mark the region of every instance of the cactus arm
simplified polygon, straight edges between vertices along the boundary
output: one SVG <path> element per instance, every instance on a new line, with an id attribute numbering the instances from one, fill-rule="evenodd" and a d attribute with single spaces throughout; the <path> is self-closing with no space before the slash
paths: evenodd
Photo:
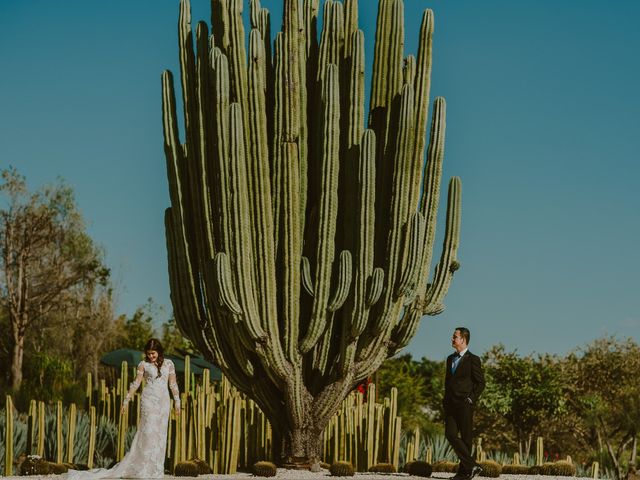
<path id="1" fill-rule="evenodd" d="M 300 305 L 299 306 L 300 294 L 301 232 L 298 204 L 299 192 L 299 174 L 297 158 L 298 151 L 296 143 L 286 142 L 282 145 L 283 153 L 283 163 L 285 167 L 283 177 L 283 207 L 288 213 L 283 220 L 283 246 L 284 282 L 285 288 L 283 294 L 283 316 L 285 328 L 285 349 L 288 361 L 294 363 L 300 362 L 300 355 L 298 351 L 299 325 Z"/>
<path id="2" fill-rule="evenodd" d="M 322 188 L 319 202 L 318 241 L 316 250 L 315 293 L 312 309 L 311 318 L 308 329 L 300 344 L 300 349 L 304 354 L 313 347 L 320 337 L 326 327 L 327 319 L 327 307 L 331 277 L 331 272 L 335 249 L 335 240 L 338 196 L 339 154 L 339 126 L 340 112 L 338 74 L 338 68 L 334 65 L 329 65 L 323 86 L 324 116 L 322 164 L 321 169 L 321 176 Z"/>
<path id="3" fill-rule="evenodd" d="M 223 305 L 233 314 L 238 315 L 242 315 L 242 309 L 238 302 L 233 285 L 233 279 L 229 264 L 228 256 L 223 251 L 216 254 L 214 259 L 215 277 L 219 303 Z"/>
<path id="4" fill-rule="evenodd" d="M 388 278 L 384 301 L 384 313 L 377 318 L 374 328 L 374 334 L 379 334 L 397 321 L 393 312 L 394 306 L 394 291 L 396 286 L 399 264 L 402 257 L 401 246 L 403 227 L 408 219 L 408 200 L 404 193 L 415 179 L 411 178 L 411 171 L 410 167 L 411 157 L 408 147 L 413 142 L 413 87 L 406 84 L 403 89 L 399 128 L 397 134 L 397 147 L 394 162 L 394 170 L 391 194 L 391 228 L 388 235 L 387 246 L 388 257 L 385 270 Z"/>
<path id="5" fill-rule="evenodd" d="M 253 244 L 255 252 L 255 268 L 259 299 L 259 305 L 262 328 L 268 331 L 273 345 L 279 347 L 278 335 L 275 260 L 274 227 L 271 207 L 272 205 L 270 178 L 270 168 L 268 158 L 267 123 L 265 95 L 266 91 L 265 82 L 266 77 L 264 51 L 264 43 L 258 30 L 253 28 L 250 35 L 249 96 L 250 142 L 250 175 L 253 179 L 253 190 L 250 195 L 254 214 Z"/>
<path id="6" fill-rule="evenodd" d="M 228 0 L 211 0 L 211 22 L 215 43 L 219 47 L 223 53 L 227 54 L 230 44 L 229 21 Z"/>
<path id="7" fill-rule="evenodd" d="M 229 87 L 228 59 L 215 47 L 212 52 L 214 71 L 214 84 L 215 106 L 214 110 L 215 122 L 215 154 L 213 158 L 213 173 L 212 178 L 213 184 L 212 189 L 215 195 L 214 210 L 218 220 L 214 225 L 215 236 L 218 241 L 218 250 L 232 253 L 231 239 L 232 235 L 230 224 L 230 199 L 228 182 L 229 176 L 229 112 Z"/>
<path id="8" fill-rule="evenodd" d="M 239 103 L 243 114 L 243 125 L 248 123 L 247 115 L 248 111 L 247 104 L 247 94 L 248 90 L 247 83 L 247 57 L 245 45 L 245 40 L 244 25 L 242 17 L 243 7 L 243 0 L 226 0 L 228 5 L 229 25 L 229 47 L 226 53 L 229 59 L 231 86 L 231 94 L 230 101 L 234 103 Z"/>
<path id="9" fill-rule="evenodd" d="M 249 195 L 246 180 L 247 175 L 244 145 L 244 133 L 241 108 L 238 103 L 233 103 L 230 107 L 230 120 L 229 124 L 230 132 L 230 187 L 232 200 L 231 205 L 231 227 L 235 234 L 231 239 L 234 245 L 232 261 L 232 268 L 235 278 L 235 284 L 239 302 L 242 308 L 244 320 L 251 337 L 255 340 L 262 340 L 266 335 L 262 328 L 256 302 L 253 278 L 252 263 L 253 256 L 251 236 L 252 229 L 248 199 Z"/>
<path id="10" fill-rule="evenodd" d="M 356 268 L 354 284 L 354 307 L 352 315 L 349 336 L 356 339 L 363 331 L 367 323 L 368 317 L 368 307 L 372 304 L 367 301 L 367 281 L 373 272 L 374 264 L 375 216 L 375 150 L 376 144 L 375 133 L 371 130 L 366 130 L 363 135 L 358 164 L 358 197 L 357 202 L 358 216 L 357 221 L 359 226 L 356 250 Z"/>
<path id="11" fill-rule="evenodd" d="M 368 306 L 372 306 L 378 301 L 381 296 L 384 286 L 384 276 L 385 278 L 384 270 L 378 266 L 374 271 L 370 279 L 369 286 L 367 292 L 366 302 Z"/>
<path id="12" fill-rule="evenodd" d="M 389 42 L 389 32 L 391 31 L 390 18 L 390 7 L 393 0 L 380 0 L 378 3 L 378 9 L 375 40 L 374 58 L 372 80 L 370 103 L 370 112 L 374 112 L 377 108 L 386 106 L 386 83 L 387 79 L 385 65 L 389 58 Z"/>
<path id="13" fill-rule="evenodd" d="M 334 312 L 342 307 L 348 296 L 352 278 L 352 258 L 351 253 L 347 250 L 343 250 L 339 257 L 339 264 L 336 289 L 328 305 L 329 312 Z"/>
<path id="14" fill-rule="evenodd" d="M 420 212 L 415 212 L 410 222 L 406 224 L 407 228 L 407 234 L 405 243 L 406 247 L 406 252 L 403 269 L 400 279 L 396 288 L 396 297 L 406 296 L 411 290 L 415 288 L 416 271 L 419 270 L 423 248 L 426 224 L 422 215 Z"/>
<path id="15" fill-rule="evenodd" d="M 430 82 L 432 66 L 432 51 L 433 29 L 434 18 L 432 10 L 426 9 L 423 15 L 419 37 L 419 41 L 416 72 L 415 76 L 416 128 L 414 158 L 415 165 L 422 169 L 424 156 L 427 123 L 429 106 L 430 86 Z M 418 190 L 411 193 L 414 195 L 411 200 L 410 204 L 414 206 L 418 205 L 420 193 Z M 423 173 L 419 169 L 415 174 L 419 177 Z"/>
<path id="16" fill-rule="evenodd" d="M 273 141 L 271 146 L 272 158 L 271 166 L 272 178 L 272 193 L 274 228 L 275 230 L 274 235 L 277 252 L 281 252 L 283 212 L 282 209 L 283 197 L 282 178 L 283 180 L 284 167 L 282 159 L 282 143 L 284 135 L 283 131 L 284 117 L 284 87 L 285 83 L 284 70 L 285 61 L 284 54 L 283 35 L 280 31 L 276 36 L 274 43 L 275 47 L 274 90 L 273 129 Z"/>
<path id="17" fill-rule="evenodd" d="M 344 0 L 344 35 L 346 39 L 351 39 L 353 34 L 358 30 L 358 0 Z"/>
<path id="18" fill-rule="evenodd" d="M 215 242 L 213 228 L 211 198 L 208 187 L 210 182 L 209 178 L 212 171 L 212 165 L 208 164 L 207 159 L 213 159 L 213 147 L 210 140 L 214 138 L 210 94 L 211 89 L 210 75 L 211 71 L 209 49 L 209 39 L 206 23 L 199 22 L 196 29 L 197 49 L 197 57 L 196 68 L 197 80 L 196 87 L 199 132 L 197 139 L 199 147 L 198 164 L 198 174 L 195 180 L 198 185 L 197 190 L 200 194 L 200 200 L 202 216 L 201 222 L 203 258 L 208 259 L 213 258 L 215 251 Z"/>
<path id="19" fill-rule="evenodd" d="M 451 280 L 454 273 L 459 267 L 457 260 L 457 251 L 459 243 L 461 208 L 461 180 L 457 177 L 452 177 L 449 184 L 445 237 L 443 243 L 443 249 L 435 278 L 426 293 L 425 302 L 423 308 L 424 313 L 429 314 L 435 312 L 439 313 L 442 311 L 440 307 L 450 285 Z"/>
<path id="20" fill-rule="evenodd" d="M 302 256 L 301 269 L 301 279 L 302 285 L 307 294 L 313 297 L 314 293 L 313 283 L 311 275 L 311 269 L 309 260 L 307 256 Z"/>
<path id="21" fill-rule="evenodd" d="M 404 61 L 403 74 L 403 85 L 409 84 L 414 85 L 416 73 L 416 58 L 412 55 L 408 55 Z M 419 164 L 422 165 L 421 161 Z"/>
<path id="22" fill-rule="evenodd" d="M 357 30 L 348 37 L 350 40 L 349 48 L 351 61 L 349 79 L 349 89 L 348 102 L 349 100 L 348 120 L 347 149 L 360 143 L 364 130 L 364 103 L 365 93 L 364 73 L 365 69 L 364 58 L 364 34 L 361 30 Z"/>
<path id="23" fill-rule="evenodd" d="M 426 165 L 423 178 L 423 189 L 420 210 L 425 219 L 427 224 L 424 249 L 419 276 L 420 282 L 418 290 L 418 295 L 425 298 L 434 245 L 437 220 L 437 211 L 439 206 L 440 188 L 444 150 L 446 126 L 446 103 L 443 97 L 437 97 L 434 102 L 429 146 Z"/>

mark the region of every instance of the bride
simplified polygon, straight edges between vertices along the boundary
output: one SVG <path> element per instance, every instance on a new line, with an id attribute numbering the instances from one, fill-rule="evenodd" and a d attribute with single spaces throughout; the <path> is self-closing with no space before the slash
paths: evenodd
<path id="1" fill-rule="evenodd" d="M 136 379 L 132 382 L 121 408 L 121 414 L 125 412 L 128 404 L 144 378 L 145 384 L 141 397 L 139 425 L 129 451 L 120 462 L 109 469 L 96 469 L 89 471 L 70 471 L 66 480 L 95 480 L 105 478 L 162 478 L 164 474 L 164 467 L 167 439 L 167 431 L 170 408 L 170 403 L 167 384 L 173 394 L 176 417 L 180 414 L 180 399 L 174 364 L 170 359 L 164 359 L 162 345 L 158 339 L 150 339 L 145 346 L 145 360 L 138 363 Z"/>

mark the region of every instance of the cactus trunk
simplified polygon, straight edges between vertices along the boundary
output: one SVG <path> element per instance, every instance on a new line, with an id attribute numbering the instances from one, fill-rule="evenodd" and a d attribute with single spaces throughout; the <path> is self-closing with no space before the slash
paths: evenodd
<path id="1" fill-rule="evenodd" d="M 423 316 L 440 313 L 454 272 L 459 268 L 457 253 L 460 225 L 460 181 L 456 176 L 450 181 L 443 248 L 440 259 L 431 275 L 444 146 L 446 104 L 441 97 L 433 101 L 431 129 L 427 132 L 433 35 L 433 12 L 424 11 L 417 57 L 404 55 L 404 0 L 379 0 L 369 119 L 364 111 L 364 33 L 358 29 L 358 1 L 325 1 L 321 9 L 318 0 L 284 0 L 282 28 L 271 45 L 268 11 L 256 0 L 250 0 L 251 33 L 245 36 L 242 0 L 212 0 L 212 27 L 200 21 L 193 36 L 189 0 L 181 0 L 179 22 L 180 65 L 185 135 L 180 139 L 173 75 L 166 70 L 162 76 L 164 142 L 171 204 L 165 215 L 171 297 L 178 326 L 203 354 L 216 363 L 235 386 L 258 404 L 273 426 L 275 460 L 290 467 L 319 461 L 321 433 L 350 391 L 411 340 Z M 399 421 L 387 430 L 387 460 L 395 461 Z M 237 460 L 222 453 L 217 462 L 231 470 Z M 319 10 L 323 13 L 322 32 L 317 32 Z M 183 424 L 175 434 L 187 435 Z"/>

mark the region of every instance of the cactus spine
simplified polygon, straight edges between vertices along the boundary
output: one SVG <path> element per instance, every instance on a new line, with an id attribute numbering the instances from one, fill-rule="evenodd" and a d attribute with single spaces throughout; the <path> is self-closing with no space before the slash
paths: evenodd
<path id="1" fill-rule="evenodd" d="M 179 22 L 180 67 L 185 131 L 184 144 L 180 138 L 172 73 L 161 75 L 164 139 L 171 205 L 165 217 L 171 295 L 177 323 L 198 349 L 215 362 L 238 389 L 252 398 L 272 422 L 275 458 L 317 462 L 320 457 L 320 435 L 349 391 L 413 338 L 422 316 L 440 314 L 457 262 L 460 222 L 460 180 L 454 176 L 449 185 L 445 233 L 441 256 L 431 276 L 444 147 L 446 105 L 443 98 L 434 99 L 428 145 L 427 138 L 434 13 L 424 11 L 417 56 L 404 56 L 404 0 L 379 0 L 369 119 L 364 112 L 364 33 L 358 29 L 358 1 L 324 1 L 322 31 L 318 38 L 319 0 L 284 0 L 282 31 L 276 34 L 272 51 L 268 12 L 255 0 L 248 3 L 251 28 L 246 49 L 241 0 L 212 0 L 211 36 L 206 22 L 197 23 L 194 46 L 189 0 L 181 0 Z M 396 464 L 400 422 L 394 420 L 385 430 L 384 451 L 367 453 Z M 226 471 L 231 460 L 223 451 L 213 462 Z M 176 425 L 178 437 L 185 443 L 186 427 Z M 195 438 L 202 438 L 201 427 L 193 425 Z M 174 461 L 187 459 L 178 451 Z"/>

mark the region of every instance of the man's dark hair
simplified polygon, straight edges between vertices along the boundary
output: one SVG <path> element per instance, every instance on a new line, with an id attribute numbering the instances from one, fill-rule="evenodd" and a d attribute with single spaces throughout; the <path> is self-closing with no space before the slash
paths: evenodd
<path id="1" fill-rule="evenodd" d="M 470 330 L 465 327 L 457 327 L 455 330 L 459 331 L 460 335 L 466 340 L 466 344 L 469 345 L 470 341 Z"/>

